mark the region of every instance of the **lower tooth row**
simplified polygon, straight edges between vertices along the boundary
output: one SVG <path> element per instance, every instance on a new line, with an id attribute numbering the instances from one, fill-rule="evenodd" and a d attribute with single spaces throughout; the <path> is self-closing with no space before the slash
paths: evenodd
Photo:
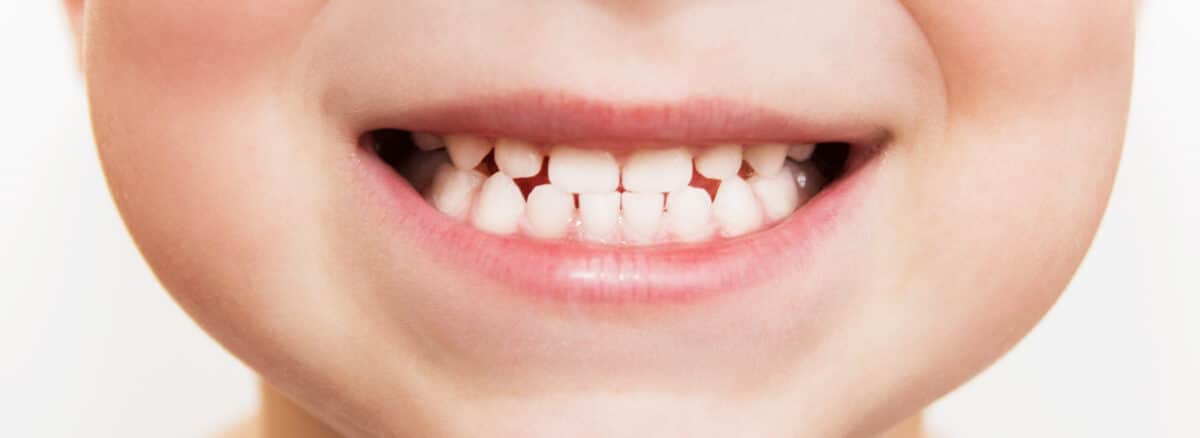
<path id="1" fill-rule="evenodd" d="M 750 233 L 785 218 L 822 188 L 825 180 L 810 161 L 813 145 L 767 145 L 742 151 L 739 145 L 716 145 L 695 159 L 695 171 L 720 182 L 713 197 L 704 189 L 685 185 L 693 178 L 693 160 L 685 148 L 635 151 L 621 171 L 612 155 L 604 151 L 556 146 L 549 154 L 548 172 L 541 171 L 544 154 L 527 143 L 509 140 L 492 141 L 470 136 L 448 136 L 443 139 L 419 133 L 413 137 L 422 151 L 400 170 L 437 210 L 448 216 L 467 222 L 479 230 L 500 235 L 523 234 L 544 239 L 575 239 L 613 244 L 641 245 L 675 241 L 696 242 L 719 236 L 734 237 Z M 514 178 L 529 178 L 545 173 L 548 181 L 533 188 L 526 198 Z M 500 169 L 488 176 L 482 161 L 491 153 Z M 743 160 L 756 174 L 746 180 L 738 175 Z"/>

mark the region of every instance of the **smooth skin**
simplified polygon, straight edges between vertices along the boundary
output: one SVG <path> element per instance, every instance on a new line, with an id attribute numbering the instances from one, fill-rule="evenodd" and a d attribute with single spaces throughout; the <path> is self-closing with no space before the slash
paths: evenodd
<path id="1" fill-rule="evenodd" d="M 266 389 L 259 436 L 458 436 L 878 436 L 980 371 L 1019 341 L 1056 301 L 1086 252 L 1108 199 L 1122 143 L 1130 94 L 1135 6 L 1131 1 L 664 1 L 271 1 L 67 0 L 79 39 L 97 144 L 111 190 L 134 240 L 167 290 L 205 330 L 263 377 Z M 798 114 L 825 111 L 860 115 L 892 133 L 868 194 L 804 271 L 683 309 L 653 309 L 616 319 L 502 298 L 503 286 L 472 280 L 458 267 L 439 266 L 388 233 L 380 212 L 366 208 L 350 153 L 357 133 L 346 129 L 374 105 L 415 105 L 461 93 L 546 88 L 622 101 L 670 101 L 710 93 Z M 487 312 L 468 312 L 467 297 L 489 304 Z M 911 421 L 900 426 L 900 437 L 919 433 Z M 715 330 L 715 321 L 752 329 Z"/>

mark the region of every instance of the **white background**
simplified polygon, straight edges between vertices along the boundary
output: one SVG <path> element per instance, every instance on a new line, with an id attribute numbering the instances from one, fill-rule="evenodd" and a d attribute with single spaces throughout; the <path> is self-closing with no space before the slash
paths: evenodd
<path id="1" fill-rule="evenodd" d="M 57 1 L 5 1 L 0 7 L 0 430 L 0 435 L 17 437 L 130 436 L 136 437 L 209 436 L 252 411 L 256 398 L 253 375 L 211 341 L 163 293 L 131 244 L 107 195 L 88 132 L 85 104 Z M 1200 437 L 1200 221 L 1200 28 L 1200 1 L 1162 0 L 1145 4 L 1140 22 L 1138 68 L 1128 144 L 1111 205 L 1095 244 L 1069 291 L 1041 325 L 1000 363 L 931 408 L 927 423 L 942 437 Z"/>

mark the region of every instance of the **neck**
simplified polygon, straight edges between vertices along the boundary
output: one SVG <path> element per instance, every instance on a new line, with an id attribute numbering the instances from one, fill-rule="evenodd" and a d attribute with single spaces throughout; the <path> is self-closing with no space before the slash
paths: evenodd
<path id="1" fill-rule="evenodd" d="M 231 438 L 338 438 L 338 434 L 272 388 L 264 383 L 260 385 L 262 395 L 258 417 L 255 421 L 239 429 L 237 433 L 231 434 Z M 878 438 L 924 438 L 920 415 L 916 415 L 895 426 Z"/>
<path id="2" fill-rule="evenodd" d="M 923 428 L 922 423 L 922 416 L 917 414 L 896 425 L 890 430 L 878 438 L 926 438 Z"/>
<path id="3" fill-rule="evenodd" d="M 257 421 L 257 432 L 254 436 L 258 438 L 335 438 L 339 435 L 268 385 L 264 383 L 260 385 L 262 395 L 260 405 L 260 410 Z"/>

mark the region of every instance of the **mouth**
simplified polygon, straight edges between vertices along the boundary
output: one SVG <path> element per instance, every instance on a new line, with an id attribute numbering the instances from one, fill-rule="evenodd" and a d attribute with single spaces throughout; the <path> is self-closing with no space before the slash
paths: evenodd
<path id="1" fill-rule="evenodd" d="M 691 301 L 726 291 L 747 289 L 804 264 L 851 206 L 862 183 L 857 182 L 886 144 L 887 132 L 876 127 L 831 121 L 803 121 L 767 111 L 708 100 L 670 105 L 620 106 L 577 99 L 557 99 L 526 95 L 437 107 L 385 117 L 358 135 L 363 161 L 389 192 L 384 196 L 406 230 L 442 263 L 489 282 L 499 282 L 522 295 L 558 300 L 615 303 Z"/>

